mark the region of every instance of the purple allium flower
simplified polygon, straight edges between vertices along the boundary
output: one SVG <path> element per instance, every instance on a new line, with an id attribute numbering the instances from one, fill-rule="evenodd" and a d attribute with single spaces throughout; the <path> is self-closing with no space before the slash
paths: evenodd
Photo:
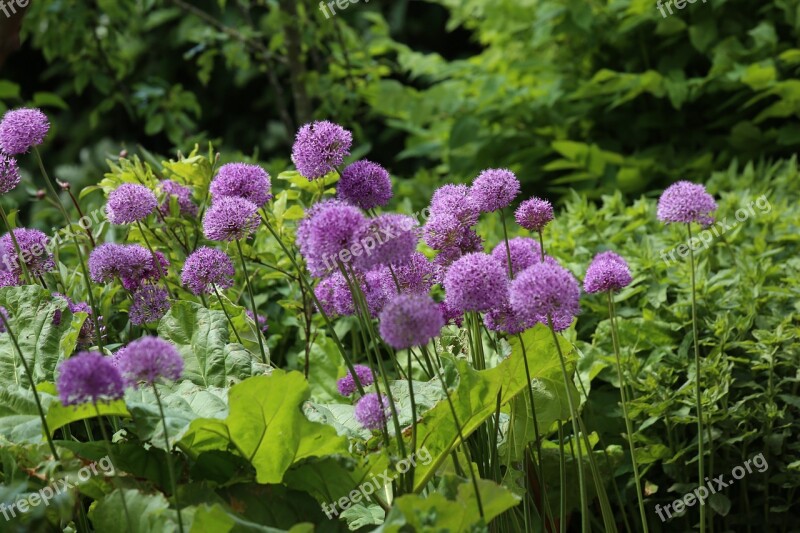
<path id="1" fill-rule="evenodd" d="M 170 203 L 172 195 L 176 197 L 181 216 L 195 217 L 198 212 L 198 207 L 192 200 L 192 189 L 181 185 L 174 181 L 170 180 L 164 180 L 160 182 L 159 187 L 163 199 L 159 208 L 162 215 L 166 216 L 170 214 Z"/>
<path id="2" fill-rule="evenodd" d="M 130 183 L 125 183 L 120 186 L 109 194 L 106 209 L 106 213 L 111 223 L 120 225 L 129 224 L 142 221 L 158 207 L 158 201 L 154 193 L 149 189 L 142 185 Z"/>
<path id="3" fill-rule="evenodd" d="M 446 272 L 443 284 L 446 294 L 446 300 L 449 306 L 460 311 L 487 311 L 502 304 L 508 288 L 508 280 L 507 273 L 499 262 L 489 255 L 481 253 L 470 253 L 455 261 Z"/>
<path id="4" fill-rule="evenodd" d="M 246 239 L 255 232 L 260 223 L 257 206 L 248 200 L 238 197 L 221 197 L 214 201 L 203 219 L 204 234 L 209 240 L 218 241 L 229 241 Z"/>
<path id="5" fill-rule="evenodd" d="M 181 277 L 182 283 L 195 295 L 214 292 L 214 284 L 220 289 L 230 288 L 233 284 L 233 278 L 235 271 L 233 263 L 229 256 L 222 251 L 204 246 L 198 249 L 188 257 L 184 265 Z"/>
<path id="6" fill-rule="evenodd" d="M 28 271 L 34 276 L 40 276 L 54 269 L 55 265 L 54 259 L 48 248 L 49 239 L 43 232 L 33 229 L 19 228 L 13 230 L 23 260 Z M 23 272 L 10 234 L 6 233 L 0 240 L 0 246 L 4 252 L 5 267 L 9 268 L 11 272 L 19 277 Z"/>
<path id="7" fill-rule="evenodd" d="M 351 396 L 357 389 L 355 381 L 352 375 L 348 372 L 346 376 L 337 381 L 337 387 L 340 394 L 344 396 Z M 359 381 L 364 388 L 370 385 L 374 382 L 374 376 L 370 368 L 364 365 L 355 365 L 354 369 Z"/>
<path id="8" fill-rule="evenodd" d="M 593 293 L 619 290 L 629 285 L 632 281 L 632 277 L 627 262 L 620 256 L 614 252 L 608 251 L 596 255 L 592 262 L 588 268 L 584 281 L 584 290 L 588 293 Z"/>
<path id="9" fill-rule="evenodd" d="M 52 294 L 53 297 L 62 299 L 67 302 L 68 308 L 71 313 L 85 313 L 88 315 L 92 315 L 92 310 L 88 303 L 84 302 L 80 302 L 76 303 L 67 296 L 57 292 Z M 91 340 L 94 335 L 94 328 L 93 321 L 87 317 L 83 324 L 79 333 L 78 340 L 78 345 L 84 345 L 91 341 Z M 59 310 L 57 310 L 53 323 L 56 325 L 60 324 L 61 315 Z"/>
<path id="10" fill-rule="evenodd" d="M 383 290 L 380 281 L 380 273 L 376 271 L 371 271 L 366 273 L 356 272 L 355 277 L 364 296 L 370 316 L 375 317 L 379 314 L 386 301 L 386 294 Z M 356 305 L 348 281 L 338 272 L 330 276 L 330 285 L 332 292 L 330 301 L 336 315 L 347 316 L 356 314 Z"/>
<path id="11" fill-rule="evenodd" d="M 257 323 L 262 333 L 266 334 L 268 332 L 269 328 L 266 317 L 259 314 L 257 317 Z M 253 312 L 250 310 L 246 310 L 246 314 L 252 321 L 256 322 Z"/>
<path id="12" fill-rule="evenodd" d="M 16 274 L 12 272 L 4 271 L 0 271 L 0 288 L 12 286 L 19 286 L 21 283 L 20 277 Z"/>
<path id="13" fill-rule="evenodd" d="M 230 163 L 222 166 L 210 186 L 209 190 L 212 196 L 212 200 L 215 201 L 222 197 L 240 197 L 250 201 L 259 207 L 263 207 L 272 197 L 270 176 L 264 169 L 257 165 L 241 163 Z"/>
<path id="14" fill-rule="evenodd" d="M 59 366 L 59 375 L 57 379 L 57 387 L 61 403 L 65 406 L 108 401 L 119 399 L 124 395 L 124 381 L 119 371 L 112 363 L 111 359 L 96 352 L 81 352 L 63 361 Z"/>
<path id="15" fill-rule="evenodd" d="M 444 250 L 450 248 L 457 248 L 467 232 L 471 231 L 468 227 L 464 226 L 455 216 L 449 213 L 443 213 L 439 214 L 433 214 L 426 222 L 423 228 L 423 239 L 427 245 L 436 250 Z"/>
<path id="16" fill-rule="evenodd" d="M 537 197 L 533 197 L 521 203 L 515 213 L 515 221 L 522 227 L 533 232 L 540 232 L 548 223 L 554 219 L 554 213 L 553 208 L 550 202 Z"/>
<path id="17" fill-rule="evenodd" d="M 453 324 L 459 327 L 461 327 L 463 323 L 464 313 L 460 311 L 449 306 L 446 301 L 438 304 L 441 312 L 446 324 Z"/>
<path id="18" fill-rule="evenodd" d="M 484 315 L 484 324 L 488 330 L 500 332 L 510 335 L 516 335 L 525 331 L 535 325 L 536 321 L 531 319 L 526 320 L 519 316 L 510 305 L 507 301 L 501 306 L 491 310 Z"/>
<path id="19" fill-rule="evenodd" d="M 156 251 L 150 255 L 150 260 L 144 262 L 144 269 L 134 277 L 123 275 L 121 279 L 123 287 L 130 291 L 135 291 L 146 282 L 155 282 L 162 278 L 162 274 L 166 277 L 170 263 L 162 252 Z M 138 250 L 134 253 L 138 256 L 140 252 Z M 134 247 L 139 245 L 130 245 Z"/>
<path id="20" fill-rule="evenodd" d="M 385 265 L 402 264 L 408 261 L 411 255 L 415 251 L 418 241 L 416 230 L 417 226 L 416 221 L 411 217 L 398 214 L 383 214 L 367 221 L 356 234 L 355 239 L 361 246 L 360 250 L 355 246 L 351 251 L 356 257 L 354 261 L 356 266 L 363 270 L 367 270 L 378 265 Z"/>
<path id="21" fill-rule="evenodd" d="M 38 109 L 34 108 L 21 108 L 6 112 L 0 123 L 0 149 L 7 154 L 14 155 L 28 152 L 30 148 L 42 144 L 50 126 L 47 116 Z"/>
<path id="22" fill-rule="evenodd" d="M 354 412 L 356 420 L 364 427 L 371 430 L 381 430 L 385 425 L 388 417 L 389 405 L 388 399 L 384 396 L 376 393 L 368 393 L 357 401 Z"/>
<path id="23" fill-rule="evenodd" d="M 380 334 L 387 344 L 398 350 L 427 345 L 430 340 L 439 335 L 445 324 L 444 318 L 439 305 L 426 294 L 401 294 L 388 301 L 380 315 Z"/>
<path id="24" fill-rule="evenodd" d="M 395 265 L 390 268 L 385 266 L 379 268 L 381 286 L 387 295 L 402 293 L 416 293 L 427 294 L 435 282 L 438 268 L 420 252 L 412 252 L 407 263 Z"/>
<path id="25" fill-rule="evenodd" d="M 119 272 L 118 256 L 122 250 L 124 246 L 114 243 L 105 243 L 96 247 L 90 254 L 88 264 L 91 279 L 96 283 L 102 283 L 111 281 Z"/>
<path id="26" fill-rule="evenodd" d="M 175 347 L 170 343 L 158 337 L 148 336 L 133 341 L 117 352 L 116 359 L 118 367 L 125 381 L 129 384 L 135 386 L 142 381 L 151 386 L 161 378 L 174 381 L 180 379 L 184 366 L 184 361 Z"/>
<path id="27" fill-rule="evenodd" d="M 571 322 L 573 317 L 579 313 L 580 288 L 577 281 L 572 274 L 553 259 L 549 257 L 543 262 L 537 263 L 517 275 L 516 279 L 511 283 L 509 291 L 509 301 L 514 311 L 522 320 L 540 322 L 547 324 L 548 315 L 553 318 L 555 329 L 559 331 L 567 328 Z"/>
<path id="28" fill-rule="evenodd" d="M 20 183 L 21 179 L 16 159 L 4 154 L 0 154 L 0 194 L 5 194 L 16 188 L 16 186 Z"/>
<path id="29" fill-rule="evenodd" d="M 365 210 L 386 205 L 392 197 L 392 187 L 389 173 L 381 165 L 365 160 L 360 160 L 346 167 L 337 186 L 337 195 L 339 199 Z"/>
<path id="30" fill-rule="evenodd" d="M 169 294 L 165 288 L 150 284 L 145 284 L 132 295 L 132 303 L 130 307 L 129 314 L 130 321 L 134 324 L 139 325 L 144 325 L 159 320 L 166 314 L 170 307 Z"/>
<path id="31" fill-rule="evenodd" d="M 298 131 L 292 151 L 292 160 L 300 174 L 311 181 L 325 176 L 343 163 L 345 157 L 349 155 L 352 142 L 352 133 L 338 125 L 328 121 L 318 121 L 302 126 Z"/>
<path id="32" fill-rule="evenodd" d="M 139 245 L 122 245 L 114 243 L 106 243 L 99 246 L 92 251 L 89 257 L 88 265 L 91 279 L 97 283 L 105 283 L 111 281 L 116 277 L 120 277 L 123 281 L 123 285 L 129 290 L 135 290 L 145 278 L 152 278 L 153 274 L 158 275 L 158 270 L 154 264 L 154 256 L 149 250 Z M 156 256 L 164 268 L 166 257 L 156 251 Z M 166 262 L 166 267 L 170 263 Z"/>
<path id="33" fill-rule="evenodd" d="M 509 246 L 514 275 L 526 269 L 533 264 L 541 261 L 541 250 L 540 246 L 534 239 L 523 237 L 517 237 L 509 240 L 508 244 Z M 499 261 L 507 273 L 509 269 L 508 264 L 508 252 L 505 241 L 501 241 L 493 250 L 491 254 L 495 259 Z"/>
<path id="34" fill-rule="evenodd" d="M 713 223 L 714 219 L 710 214 L 717 209 L 717 205 L 713 197 L 706 190 L 704 186 L 686 181 L 679 181 L 668 187 L 663 193 L 658 201 L 657 214 L 659 220 L 668 223 L 688 223 L 695 222 L 705 225 Z"/>
<path id="35" fill-rule="evenodd" d="M 470 227 L 476 224 L 480 213 L 478 209 L 473 203 L 470 196 L 470 189 L 465 185 L 461 185 L 447 184 L 437 189 L 434 193 L 431 200 L 430 209 L 431 216 L 435 216 L 445 214 L 450 215 L 456 219 L 462 226 Z"/>
<path id="36" fill-rule="evenodd" d="M 340 273 L 335 273 L 330 276 L 321 279 L 314 289 L 314 293 L 322 308 L 321 310 L 328 316 L 337 315 L 335 301 L 335 286 L 338 280 L 336 278 L 336 274 L 339 274 L 339 278 L 342 279 Z"/>
<path id="37" fill-rule="evenodd" d="M 473 204 L 482 212 L 492 212 L 507 207 L 520 192 L 520 184 L 514 173 L 506 169 L 489 169 L 483 171 L 474 181 L 470 189 L 470 197 Z"/>
<path id="38" fill-rule="evenodd" d="M 336 268 L 339 255 L 342 250 L 349 250 L 356 242 L 356 235 L 365 223 L 366 219 L 359 209 L 349 204 L 336 200 L 328 200 L 314 205 L 307 213 L 305 218 L 299 224 L 296 240 L 300 250 L 306 261 L 309 270 L 314 276 L 322 277 Z"/>

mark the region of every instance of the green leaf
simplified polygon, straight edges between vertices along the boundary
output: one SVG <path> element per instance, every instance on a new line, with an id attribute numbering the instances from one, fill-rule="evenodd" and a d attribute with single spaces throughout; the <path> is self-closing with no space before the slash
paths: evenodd
<path id="1" fill-rule="evenodd" d="M 32 105 L 35 107 L 54 107 L 66 110 L 70 108 L 68 105 L 61 97 L 54 93 L 46 92 L 38 92 L 33 95 Z"/>
<path id="2" fill-rule="evenodd" d="M 60 401 L 54 401 L 48 409 L 46 417 L 51 434 L 55 434 L 56 430 L 72 422 L 93 418 L 97 416 L 97 411 L 103 416 L 116 416 L 129 418 L 130 414 L 123 400 L 118 400 L 107 403 L 98 403 L 96 412 L 94 404 L 85 404 L 77 406 L 63 406 Z"/>

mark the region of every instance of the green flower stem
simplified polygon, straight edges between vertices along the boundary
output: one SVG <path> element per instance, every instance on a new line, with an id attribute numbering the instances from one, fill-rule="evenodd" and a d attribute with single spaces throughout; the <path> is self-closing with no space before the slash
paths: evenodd
<path id="1" fill-rule="evenodd" d="M 566 458 L 564 446 L 564 435 L 562 422 L 559 419 L 558 424 L 559 452 L 560 493 L 559 526 L 560 533 L 565 533 L 566 523 Z"/>
<path id="2" fill-rule="evenodd" d="M 97 403 L 98 402 L 94 402 L 95 411 L 98 419 L 98 424 L 100 427 L 102 436 L 109 458 L 112 462 L 112 467 L 114 463 L 114 455 L 111 446 L 111 440 L 110 440 L 104 425 L 102 419 Z M 115 470 L 113 478 L 115 480 L 114 483 L 120 491 L 121 500 L 125 515 L 129 532 L 133 533 L 133 527 L 123 490 L 117 476 L 115 466 L 114 470 Z"/>
<path id="3" fill-rule="evenodd" d="M 259 329 L 257 320 L 258 316 L 257 311 L 257 307 L 255 301 L 254 294 L 247 269 L 246 262 L 241 245 L 240 240 L 235 240 L 240 258 L 247 288 L 251 302 L 251 309 L 253 313 L 253 319 L 255 323 L 255 333 L 257 337 L 262 358 L 262 363 L 269 364 L 264 347 L 261 333 Z"/>
<path id="4" fill-rule="evenodd" d="M 104 349 L 101 332 L 99 324 L 99 309 L 96 304 L 92 289 L 92 283 L 86 265 L 82 250 L 75 234 L 71 232 L 74 245 L 79 258 L 79 262 L 83 276 L 87 286 L 87 291 L 90 305 L 93 311 L 91 315 L 93 323 L 98 347 L 100 352 L 104 354 Z M 67 224 L 71 227 L 72 223 L 69 215 L 61 202 L 60 198 L 54 187 L 46 170 L 40 153 L 37 147 L 34 145 L 33 150 L 36 156 L 37 161 L 44 180 Z"/>
<path id="5" fill-rule="evenodd" d="M 696 269 L 693 249 L 690 245 L 690 261 L 692 298 L 691 302 L 693 335 L 695 358 L 695 385 L 696 393 L 695 397 L 697 414 L 698 462 L 698 467 L 699 485 L 704 485 L 704 436 L 702 403 L 700 355 L 697 323 L 696 300 Z M 706 528 L 706 514 L 705 505 L 700 505 L 700 532 L 704 533 Z M 687 223 L 689 243 L 692 239 L 691 225 Z"/>
<path id="6" fill-rule="evenodd" d="M 364 389 L 356 373 L 352 360 L 347 353 L 339 337 L 334 328 L 333 324 L 313 290 L 295 257 L 288 249 L 269 222 L 265 211 L 263 221 L 268 230 L 273 236 L 296 270 L 298 275 L 297 279 L 299 283 L 304 284 L 317 309 L 322 316 L 325 322 L 327 327 L 326 331 L 329 332 L 342 357 L 346 367 L 352 376 L 360 396 L 364 396 Z"/>
<path id="7" fill-rule="evenodd" d="M 644 533 L 649 531 L 647 523 L 647 519 L 644 507 L 643 494 L 640 475 L 635 453 L 635 448 L 633 440 L 633 431 L 631 422 L 627 408 L 627 396 L 624 378 L 622 370 L 618 332 L 616 321 L 616 316 L 614 303 L 611 291 L 607 291 L 609 313 L 611 325 L 612 339 L 617 366 L 618 377 L 620 384 L 620 391 L 623 414 L 625 419 L 627 436 L 634 473 L 637 495 L 638 504 Z"/>
<path id="8" fill-rule="evenodd" d="M 544 261 L 545 257 L 545 252 L 543 240 L 543 235 L 542 230 L 539 230 L 538 233 L 540 245 L 541 256 L 541 260 Z"/>
<path id="9" fill-rule="evenodd" d="M 512 259 L 509 241 L 508 236 L 507 227 L 503 209 L 499 209 L 500 216 L 502 223 L 503 233 L 505 245 L 507 256 L 508 265 L 509 279 L 513 279 L 514 275 L 513 270 Z"/>
<path id="10" fill-rule="evenodd" d="M 408 381 L 412 420 L 412 429 L 410 447 L 410 456 L 416 457 L 417 443 L 417 415 L 414 390 L 413 388 L 412 373 L 412 359 L 411 352 L 409 349 L 408 358 Z M 414 487 L 414 480 L 415 466 L 412 461 L 407 477 L 408 481 L 407 486 L 408 493 L 413 493 Z"/>
<path id="11" fill-rule="evenodd" d="M 26 264 L 22 257 L 22 253 L 12 227 L 11 227 L 4 209 L 0 202 L 0 217 L 7 229 L 17 255 L 17 262 L 20 266 L 27 284 L 32 284 L 31 277 Z"/>
<path id="12" fill-rule="evenodd" d="M 162 403 L 155 382 L 152 385 L 159 409 L 164 432 L 164 436 L 166 447 L 168 472 L 176 508 L 179 530 L 182 533 L 184 530 L 181 514 L 181 509 L 178 495 L 178 491 L 175 471 L 171 454 L 171 448 L 169 442 L 167 425 Z"/>
<path id="13" fill-rule="evenodd" d="M 244 345 L 242 341 L 223 302 L 220 294 L 215 284 L 212 284 L 212 286 L 224 313 L 232 329 L 237 340 L 240 344 Z M 258 323 L 256 319 L 256 325 L 258 328 Z"/>
<path id="14" fill-rule="evenodd" d="M 18 343 L 18 341 L 10 326 L 9 322 L 4 314 L 0 311 L 0 318 L 6 331 L 10 337 L 20 357 L 31 387 L 48 444 L 53 455 L 56 460 L 60 460 L 59 456 L 54 445 L 46 418 L 34 380 L 31 370 Z"/>
<path id="15" fill-rule="evenodd" d="M 177 297 L 170 291 L 167 281 L 167 278 L 162 268 L 161 262 L 156 255 L 154 250 L 151 245 L 147 237 L 140 221 L 135 222 L 146 245 L 152 256 L 152 260 L 155 264 L 159 274 L 160 278 L 164 281 L 164 285 L 167 290 L 170 297 L 175 298 Z"/>

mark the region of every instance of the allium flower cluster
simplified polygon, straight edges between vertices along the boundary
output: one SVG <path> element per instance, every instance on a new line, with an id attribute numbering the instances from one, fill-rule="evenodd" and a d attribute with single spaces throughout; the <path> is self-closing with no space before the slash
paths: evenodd
<path id="1" fill-rule="evenodd" d="M 417 226 L 416 221 L 411 217 L 398 214 L 383 214 L 369 220 L 361 226 L 355 235 L 355 241 L 361 243 L 366 250 L 355 258 L 355 265 L 362 270 L 367 270 L 379 265 L 390 265 L 406 263 L 416 248 L 418 241 L 416 230 Z"/>
<path id="2" fill-rule="evenodd" d="M 474 181 L 470 189 L 470 198 L 475 207 L 482 212 L 491 212 L 499 210 L 508 206 L 520 192 L 520 184 L 514 173 L 506 169 L 489 169 L 483 171 Z"/>
<path id="3" fill-rule="evenodd" d="M 340 394 L 344 396 L 349 396 L 356 392 L 357 388 L 355 381 L 352 374 L 348 373 L 347 375 L 337 381 L 337 388 Z M 355 365 L 354 369 L 359 381 L 364 388 L 370 385 L 374 382 L 374 376 L 370 368 L 364 365 Z"/>
<path id="4" fill-rule="evenodd" d="M 515 312 L 512 306 L 507 301 L 501 306 L 491 310 L 484 315 L 484 323 L 487 329 L 491 331 L 495 331 L 512 335 L 516 335 L 523 332 L 537 324 L 535 320 L 525 319 Z"/>
<path id="5" fill-rule="evenodd" d="M 142 382 L 152 385 L 162 378 L 174 381 L 180 379 L 184 366 L 184 361 L 175 347 L 170 343 L 158 337 L 148 336 L 133 341 L 117 352 L 115 358 L 118 368 L 127 384 L 134 386 Z"/>
<path id="6" fill-rule="evenodd" d="M 667 188 L 660 197 L 657 208 L 658 219 L 667 223 L 688 223 L 695 222 L 705 225 L 713 223 L 714 219 L 711 213 L 717 209 L 717 205 L 713 197 L 706 190 L 704 186 L 686 181 L 679 181 Z"/>
<path id="7" fill-rule="evenodd" d="M 235 271 L 233 263 L 229 256 L 222 251 L 204 246 L 198 249 L 187 258 L 183 268 L 181 278 L 182 284 L 188 288 L 195 295 L 214 292 L 214 285 L 219 289 L 230 288 L 233 284 L 233 278 Z"/>
<path id="8" fill-rule="evenodd" d="M 478 209 L 471 200 L 469 187 L 463 185 L 447 184 L 437 189 L 433 194 L 430 205 L 430 209 L 431 215 L 448 214 L 456 218 L 461 225 L 465 227 L 469 227 L 473 226 L 477 223 L 480 213 Z"/>
<path id="9" fill-rule="evenodd" d="M 381 430 L 385 425 L 387 420 L 389 408 L 388 400 L 385 396 L 374 393 L 369 393 L 358 400 L 356 404 L 354 414 L 357 421 L 364 427 L 371 430 Z"/>
<path id="10" fill-rule="evenodd" d="M 434 284 L 437 276 L 437 267 L 420 252 L 412 252 L 407 262 L 390 267 L 386 266 L 379 268 L 381 288 L 388 295 L 403 293 L 414 293 L 427 294 Z"/>
<path id="11" fill-rule="evenodd" d="M 40 276 L 54 269 L 55 263 L 52 255 L 49 251 L 49 239 L 43 232 L 33 229 L 20 228 L 12 230 L 19 246 L 22 259 L 28 271 L 35 276 Z M 19 257 L 17 255 L 11 235 L 7 233 L 0 240 L 0 247 L 4 253 L 3 257 L 5 264 L 18 279 L 22 274 L 22 270 Z"/>
<path id="12" fill-rule="evenodd" d="M 500 262 L 506 272 L 509 272 L 508 259 L 508 252 L 510 249 L 511 261 L 514 275 L 526 269 L 533 264 L 541 261 L 541 249 L 539 244 L 534 239 L 523 237 L 517 237 L 509 240 L 507 250 L 505 241 L 499 243 L 493 250 L 491 254 L 496 260 Z"/>
<path id="13" fill-rule="evenodd" d="M 522 272 L 512 281 L 509 291 L 509 301 L 515 313 L 524 321 L 540 322 L 544 324 L 548 324 L 548 316 L 552 318 L 555 330 L 560 331 L 569 327 L 573 319 L 579 312 L 580 288 L 577 281 L 572 274 L 553 259 L 549 257 L 543 262 L 537 263 Z"/>
<path id="14" fill-rule="evenodd" d="M 165 288 L 151 284 L 143 284 L 132 296 L 132 303 L 129 310 L 129 318 L 132 323 L 138 325 L 143 325 L 159 320 L 166 314 L 170 307 L 169 294 Z"/>
<path id="15" fill-rule="evenodd" d="M 499 262 L 489 255 L 481 253 L 470 253 L 455 261 L 446 272 L 443 284 L 445 291 L 447 304 L 452 308 L 463 312 L 474 311 L 488 311 L 502 304 L 508 288 L 508 280 L 507 273 Z"/>
<path id="16" fill-rule="evenodd" d="M 533 232 L 539 232 L 550 222 L 554 219 L 554 215 L 553 208 L 550 202 L 537 197 L 533 197 L 521 203 L 515 213 L 515 221 L 522 227 Z"/>
<path id="17" fill-rule="evenodd" d="M 204 217 L 203 221 L 204 235 L 211 241 L 230 241 L 246 239 L 255 232 L 260 222 L 257 205 L 248 200 L 238 197 L 220 197 L 214 201 Z"/>
<path id="18" fill-rule="evenodd" d="M 321 178 L 331 172 L 343 163 L 345 157 L 349 156 L 352 143 L 352 133 L 338 125 L 328 121 L 319 121 L 302 126 L 297 133 L 291 157 L 299 173 L 310 181 Z"/>
<path id="19" fill-rule="evenodd" d="M 446 324 L 453 324 L 459 327 L 461 327 L 463 323 L 464 314 L 462 311 L 453 308 L 448 305 L 446 301 L 438 304 L 441 312 Z"/>
<path id="20" fill-rule="evenodd" d="M 59 374 L 57 380 L 57 388 L 61 403 L 66 406 L 83 404 L 89 402 L 93 403 L 111 401 L 121 398 L 124 394 L 124 382 L 118 370 L 112 363 L 111 359 L 96 352 L 81 352 L 63 361 L 59 366 Z"/>
<path id="21" fill-rule="evenodd" d="M 142 221 L 155 211 L 158 206 L 158 201 L 154 193 L 143 185 L 130 183 L 126 183 L 121 185 L 115 190 L 108 195 L 108 201 L 106 207 L 106 213 L 111 223 L 120 225 L 129 224 Z"/>
<path id="22" fill-rule="evenodd" d="M 360 160 L 346 167 L 337 186 L 337 195 L 339 199 L 365 210 L 386 205 L 392 197 L 392 187 L 389 173 L 381 165 L 365 160 Z"/>
<path id="23" fill-rule="evenodd" d="M 162 215 L 166 216 L 170 214 L 170 204 L 172 195 L 176 197 L 181 216 L 195 217 L 198 212 L 198 206 L 192 201 L 192 189 L 188 187 L 181 185 L 174 181 L 170 180 L 164 180 L 160 182 L 159 188 L 163 196 L 163 200 L 159 208 Z"/>
<path id="24" fill-rule="evenodd" d="M 466 254 L 484 250 L 482 240 L 471 228 L 478 221 L 479 211 L 472 200 L 469 188 L 463 185 L 445 185 L 434 192 L 430 207 L 430 215 L 423 229 L 423 240 L 432 248 L 440 252 L 433 261 L 441 268 L 447 267 L 454 261 Z"/>
<path id="25" fill-rule="evenodd" d="M 272 197 L 270 176 L 264 169 L 257 165 L 242 163 L 230 163 L 222 166 L 209 187 L 213 202 L 223 197 L 239 197 L 245 199 L 262 208 Z"/>
<path id="26" fill-rule="evenodd" d="M 147 249 L 139 245 L 124 245 L 113 243 L 105 243 L 92 250 L 88 262 L 90 277 L 95 283 L 108 283 L 118 276 L 127 290 L 136 290 L 144 281 L 155 281 L 160 278 L 160 272 L 165 272 L 170 263 L 160 251 L 153 254 Z M 156 260 L 161 264 L 161 270 L 157 267 Z"/>
<path id="27" fill-rule="evenodd" d="M 32 108 L 21 108 L 6 112 L 0 123 L 0 149 L 7 154 L 14 155 L 28 152 L 33 147 L 39 145 L 43 142 L 50 126 L 47 116 L 38 109 Z"/>
<path id="28" fill-rule="evenodd" d="M 297 242 L 301 253 L 305 259 L 309 270 L 314 276 L 322 277 L 335 267 L 340 251 L 349 249 L 357 242 L 356 235 L 365 223 L 366 219 L 359 209 L 349 204 L 336 200 L 329 200 L 314 205 L 307 213 L 306 217 L 300 223 L 297 233 Z"/>
<path id="29" fill-rule="evenodd" d="M 619 255 L 611 251 L 607 251 L 596 255 L 592 262 L 588 268 L 584 281 L 584 290 L 589 293 L 605 292 L 619 290 L 629 285 L 632 281 L 632 277 L 627 262 Z"/>
<path id="30" fill-rule="evenodd" d="M 430 340 L 439 335 L 445 323 L 440 307 L 426 294 L 401 294 L 388 301 L 380 315 L 380 334 L 387 344 L 398 350 L 427 345 Z"/>
<path id="31" fill-rule="evenodd" d="M 0 194 L 5 194 L 16 188 L 21 179 L 16 159 L 13 158 L 4 154 L 0 154 Z"/>

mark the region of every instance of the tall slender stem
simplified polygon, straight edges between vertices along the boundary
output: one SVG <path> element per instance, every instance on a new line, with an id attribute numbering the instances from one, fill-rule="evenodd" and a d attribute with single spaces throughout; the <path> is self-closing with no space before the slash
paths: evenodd
<path id="1" fill-rule="evenodd" d="M 627 440 L 629 445 L 634 473 L 638 504 L 644 533 L 649 531 L 644 507 L 643 494 L 640 475 L 636 458 L 634 445 L 632 424 L 627 409 L 627 394 L 622 369 L 615 309 L 611 291 L 607 292 L 609 315 L 611 324 L 612 340 L 616 359 L 622 407 L 624 417 L 626 425 Z"/>
<path id="2" fill-rule="evenodd" d="M 16 261 L 19 265 L 22 271 L 27 284 L 32 284 L 31 276 L 28 271 L 26 263 L 23 260 L 21 251 L 13 229 L 11 226 L 4 209 L 0 203 L 0 216 L 7 229 L 16 253 L 17 254 Z"/>
<path id="3" fill-rule="evenodd" d="M 235 240 L 242 265 L 244 275 L 247 288 L 251 302 L 251 308 L 253 315 L 253 319 L 255 323 L 255 334 L 257 337 L 262 358 L 262 361 L 265 365 L 269 363 L 263 343 L 261 333 L 258 328 L 258 320 L 257 307 L 255 302 L 254 293 L 250 281 L 245 259 L 240 242 L 239 240 Z"/>
<path id="4" fill-rule="evenodd" d="M 231 327 L 238 342 L 243 345 L 242 339 L 240 337 L 236 329 L 228 312 L 224 303 L 221 298 L 221 296 L 215 284 L 212 284 L 213 289 L 217 297 L 221 307 Z"/>
<path id="5" fill-rule="evenodd" d="M 96 402 L 94 402 L 95 411 L 98 419 L 98 424 L 100 427 L 102 436 L 109 458 L 112 462 L 112 467 L 114 464 L 114 455 L 111 448 L 111 441 L 104 426 L 100 412 Z M 126 501 L 123 488 L 118 483 L 116 471 L 116 467 L 114 467 L 114 474 L 113 478 L 120 491 L 121 500 L 128 527 L 128 531 L 132 533 L 133 531 L 132 523 Z"/>
<path id="6" fill-rule="evenodd" d="M 35 401 L 42 423 L 46 438 L 52 454 L 56 460 L 60 460 L 59 456 L 54 445 L 37 389 L 33 377 L 31 370 L 18 343 L 17 338 L 13 331 L 5 314 L 0 310 L 0 318 L 6 331 L 9 335 L 18 353 L 29 381 Z"/>
<path id="7" fill-rule="evenodd" d="M 179 530 L 182 533 L 184 531 L 178 494 L 176 476 L 171 454 L 171 447 L 169 441 L 167 425 L 162 403 L 155 382 L 152 385 L 159 409 L 160 414 L 163 427 L 166 448 L 168 473 L 170 478 L 170 482 L 172 486 L 173 496 L 175 501 Z"/>
<path id="8" fill-rule="evenodd" d="M 155 252 L 146 236 L 144 229 L 140 221 L 135 222 L 146 245 L 152 256 L 152 260 L 156 267 L 160 277 L 164 282 L 165 287 L 170 295 L 173 297 L 175 297 L 169 289 L 168 282 L 162 267 L 161 262 Z"/>
<path id="9" fill-rule="evenodd" d="M 691 302 L 693 335 L 695 358 L 695 385 L 696 393 L 695 397 L 697 414 L 698 464 L 699 485 L 704 485 L 704 437 L 702 404 L 700 355 L 697 323 L 696 302 L 696 285 L 695 260 L 692 246 L 689 246 L 690 252 L 691 286 L 692 298 Z M 700 532 L 704 533 L 706 528 L 706 514 L 705 505 L 700 505 Z M 692 239 L 691 225 L 687 223 L 689 243 Z"/>
<path id="10" fill-rule="evenodd" d="M 499 209 L 500 216 L 502 223 L 503 233 L 505 244 L 507 256 L 509 276 L 510 279 L 513 279 L 514 275 L 513 269 L 511 252 L 510 247 L 507 230 L 506 222 L 503 209 Z"/>

